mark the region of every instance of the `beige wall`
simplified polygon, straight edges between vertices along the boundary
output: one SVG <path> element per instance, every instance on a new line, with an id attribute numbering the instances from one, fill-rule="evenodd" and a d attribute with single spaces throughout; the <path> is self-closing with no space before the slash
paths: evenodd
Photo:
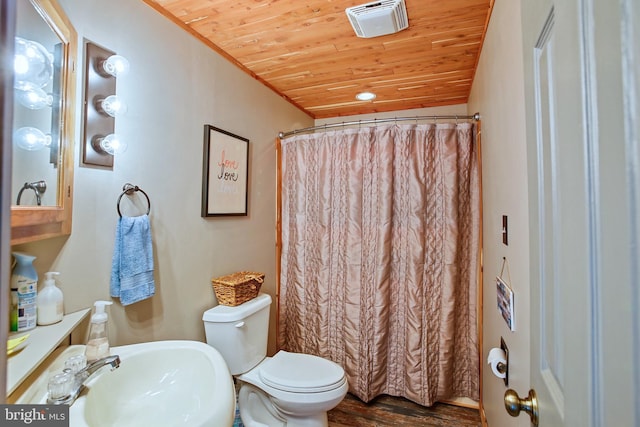
<path id="1" fill-rule="evenodd" d="M 468 104 L 470 112 L 480 111 L 482 120 L 483 200 L 484 228 L 484 291 L 483 352 L 481 362 L 484 368 L 483 377 L 483 402 L 488 422 L 492 426 L 529 426 L 529 418 L 525 415 L 512 419 L 504 409 L 503 396 L 506 389 L 502 380 L 495 377 L 487 367 L 486 360 L 490 348 L 500 346 L 500 336 L 504 338 L 510 350 L 509 386 L 525 397 L 529 389 L 529 251 L 527 173 L 525 134 L 524 88 L 520 10 L 519 2 L 496 0 Z M 507 258 L 512 286 L 515 295 L 516 331 L 511 333 L 497 311 L 495 279 L 500 272 L 503 257 Z M 502 215 L 508 215 L 509 231 L 509 246 L 502 244 Z"/>
<path id="2" fill-rule="evenodd" d="M 113 171 L 79 166 L 80 152 L 76 146 L 76 159 L 73 225 L 72 236 L 24 245 L 18 248 L 38 256 L 35 264 L 41 278 L 46 270 L 60 271 L 59 284 L 64 293 L 67 313 L 91 306 L 96 299 L 109 299 L 109 284 L 115 227 L 117 222 L 116 201 L 125 182 L 137 184 L 150 196 L 152 207 L 150 214 L 155 258 L 156 295 L 150 299 L 124 308 L 117 302 L 110 308 L 112 345 L 167 339 L 205 339 L 201 313 L 215 304 L 210 278 L 240 270 L 254 270 L 266 273 L 265 291 L 275 296 L 275 139 L 279 131 L 313 125 L 312 119 L 141 2 L 122 0 L 59 0 L 79 33 L 80 49 L 84 37 L 127 57 L 131 64 L 130 74 L 118 79 L 117 92 L 128 101 L 129 110 L 126 116 L 116 119 L 116 131 L 130 142 L 128 151 L 115 159 Z M 203 124 L 211 124 L 250 140 L 249 216 L 245 217 L 200 218 Z M 275 309 L 272 305 L 270 352 L 275 348 Z M 78 94 L 82 94 L 81 83 L 83 73 L 79 73 Z M 81 135 L 79 111 L 77 135 Z"/>

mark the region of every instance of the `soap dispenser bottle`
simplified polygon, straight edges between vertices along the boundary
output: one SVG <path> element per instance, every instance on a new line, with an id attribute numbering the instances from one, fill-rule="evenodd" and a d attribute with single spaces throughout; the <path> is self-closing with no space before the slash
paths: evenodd
<path id="1" fill-rule="evenodd" d="M 109 356 L 108 326 L 108 317 L 104 307 L 113 303 L 109 301 L 96 301 L 94 304 L 95 308 L 94 313 L 91 317 L 88 340 L 87 341 L 85 351 L 85 355 L 88 363 Z"/>
<path id="2" fill-rule="evenodd" d="M 37 321 L 38 325 L 48 325 L 56 323 L 62 320 L 63 316 L 63 295 L 61 290 L 55 285 L 54 275 L 59 275 L 59 272 L 47 272 L 45 275 L 44 288 L 37 294 Z"/>

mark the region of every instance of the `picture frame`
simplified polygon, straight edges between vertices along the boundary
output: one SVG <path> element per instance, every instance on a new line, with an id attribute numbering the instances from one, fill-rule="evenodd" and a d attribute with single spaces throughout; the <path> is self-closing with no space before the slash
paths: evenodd
<path id="1" fill-rule="evenodd" d="M 514 294 L 511 288 L 503 281 L 501 277 L 497 276 L 496 279 L 497 301 L 498 310 L 509 328 L 511 332 L 515 331 L 515 327 Z"/>
<path id="2" fill-rule="evenodd" d="M 246 216 L 248 212 L 248 179 L 249 157 L 249 140 L 211 125 L 205 124 L 204 129 L 202 198 L 201 211 L 201 217 L 232 216 Z"/>

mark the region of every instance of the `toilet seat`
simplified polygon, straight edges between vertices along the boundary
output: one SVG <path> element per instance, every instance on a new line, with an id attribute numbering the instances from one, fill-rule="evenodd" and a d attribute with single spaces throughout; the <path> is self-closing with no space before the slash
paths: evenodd
<path id="1" fill-rule="evenodd" d="M 259 375 L 262 382 L 271 387 L 283 391 L 297 393 L 318 393 L 333 390 L 339 387 L 345 382 L 344 371 L 340 366 L 333 362 L 313 355 L 280 351 L 260 366 Z"/>

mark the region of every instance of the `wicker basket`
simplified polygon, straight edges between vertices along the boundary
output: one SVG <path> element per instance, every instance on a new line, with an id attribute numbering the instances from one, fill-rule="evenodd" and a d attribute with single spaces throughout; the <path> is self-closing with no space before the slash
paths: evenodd
<path id="1" fill-rule="evenodd" d="M 228 306 L 237 306 L 256 297 L 264 280 L 264 274 L 262 273 L 243 271 L 212 279 L 213 288 L 219 303 Z"/>

